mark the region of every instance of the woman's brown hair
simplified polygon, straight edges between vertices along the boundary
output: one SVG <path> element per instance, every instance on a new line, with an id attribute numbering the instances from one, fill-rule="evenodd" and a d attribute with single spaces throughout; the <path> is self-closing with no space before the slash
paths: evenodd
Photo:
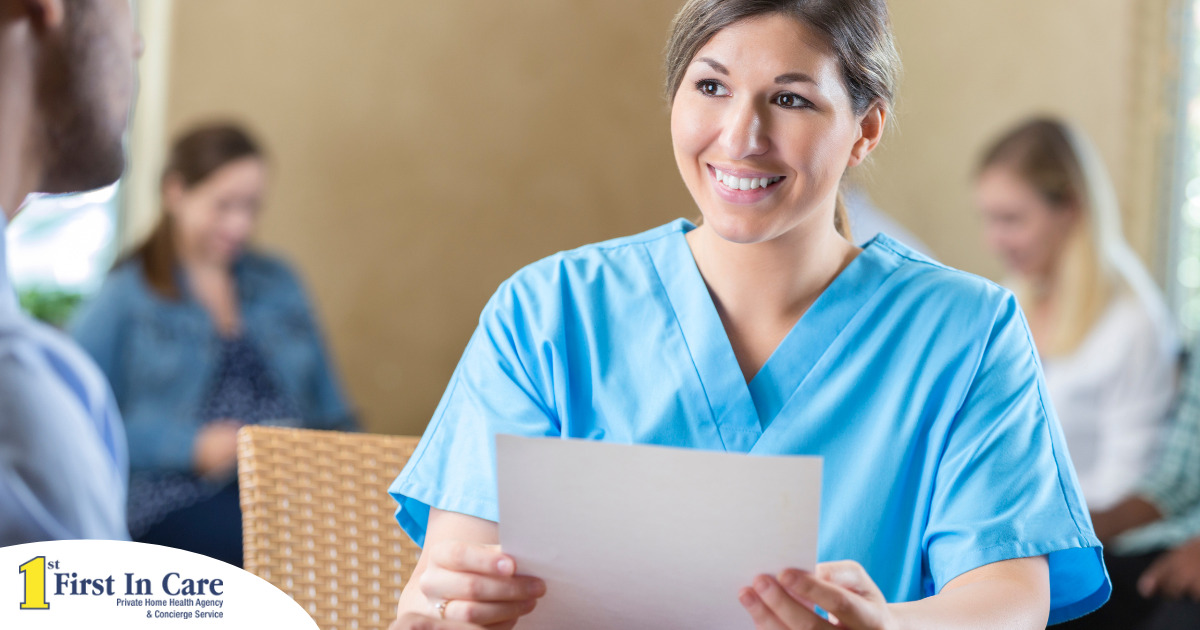
<path id="1" fill-rule="evenodd" d="M 258 144 L 245 130 L 234 124 L 220 123 L 196 127 L 179 137 L 173 144 L 162 174 L 161 185 L 164 190 L 168 182 L 176 178 L 186 190 L 203 182 L 224 166 L 243 158 L 260 158 L 264 156 Z M 181 292 L 175 272 L 179 262 L 175 246 L 174 228 L 170 213 L 164 208 L 158 223 L 147 239 L 117 265 L 134 259 L 141 263 L 144 276 L 150 287 L 161 296 L 170 300 L 180 300 Z"/>
<path id="2" fill-rule="evenodd" d="M 666 52 L 666 97 L 671 103 L 680 87 L 684 73 L 698 51 L 720 30 L 746 19 L 775 14 L 787 15 L 807 25 L 820 34 L 838 59 L 855 114 L 862 115 L 875 103 L 890 112 L 894 106 L 896 86 L 900 71 L 900 61 L 895 46 L 885 0 L 689 0 L 674 18 Z M 843 236 L 850 237 L 850 228 L 844 204 L 839 193 L 834 225 Z"/>

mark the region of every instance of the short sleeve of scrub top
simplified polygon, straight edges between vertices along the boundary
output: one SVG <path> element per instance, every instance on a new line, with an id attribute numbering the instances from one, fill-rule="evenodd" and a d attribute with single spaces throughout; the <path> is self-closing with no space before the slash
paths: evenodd
<path id="1" fill-rule="evenodd" d="M 494 438 L 499 433 L 664 445 L 765 455 L 818 455 L 825 459 L 818 559 L 860 561 L 890 602 L 911 601 L 935 594 L 959 574 L 1004 559 L 1046 555 L 1050 563 L 1052 624 L 1081 616 L 1104 604 L 1111 589 L 1057 420 L 1048 401 L 1028 327 L 1012 295 L 988 281 L 936 264 L 883 235 L 871 241 L 804 314 L 758 373 L 747 384 L 684 237 L 693 224 L 682 219 L 645 233 L 564 252 L 530 265 L 502 284 L 488 303 L 427 430 L 409 462 L 390 488 L 401 527 L 422 546 L 431 507 L 497 521 Z"/>

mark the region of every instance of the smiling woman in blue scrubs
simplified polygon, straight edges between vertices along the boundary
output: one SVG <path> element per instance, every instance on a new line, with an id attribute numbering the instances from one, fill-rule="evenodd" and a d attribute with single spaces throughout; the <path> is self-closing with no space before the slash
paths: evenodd
<path id="1" fill-rule="evenodd" d="M 497 433 L 578 438 L 767 454 L 819 455 L 825 459 L 819 566 L 813 574 L 795 570 L 759 577 L 737 594 L 756 628 L 1034 628 L 1086 614 L 1105 601 L 1110 588 L 1023 316 L 1010 293 L 987 281 L 939 265 L 882 235 L 860 250 L 853 245 L 837 195 L 843 172 L 862 162 L 880 141 L 892 101 L 898 64 L 883 0 L 690 0 L 676 18 L 667 57 L 672 136 L 678 167 L 704 218 L 699 227 L 683 219 L 641 234 L 564 252 L 532 264 L 502 284 L 487 306 L 418 450 L 392 487 L 399 523 L 426 550 L 398 606 L 505 629 L 533 608 L 546 587 L 498 549 L 493 439 Z M 836 622 L 815 614 L 814 604 L 834 614 Z"/>

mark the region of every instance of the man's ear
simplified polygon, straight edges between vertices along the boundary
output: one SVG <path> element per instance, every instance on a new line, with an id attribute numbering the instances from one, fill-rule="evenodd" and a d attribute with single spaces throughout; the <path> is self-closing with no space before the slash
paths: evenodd
<path id="1" fill-rule="evenodd" d="M 860 136 L 853 146 L 848 167 L 853 167 L 863 162 L 878 144 L 882 137 L 887 116 L 887 112 L 883 104 L 877 101 L 871 105 L 867 112 L 859 120 L 859 126 Z"/>
<path id="2" fill-rule="evenodd" d="M 36 31 L 43 32 L 60 28 L 63 22 L 65 11 L 64 0 L 16 0 L 16 4 L 29 16 Z"/>

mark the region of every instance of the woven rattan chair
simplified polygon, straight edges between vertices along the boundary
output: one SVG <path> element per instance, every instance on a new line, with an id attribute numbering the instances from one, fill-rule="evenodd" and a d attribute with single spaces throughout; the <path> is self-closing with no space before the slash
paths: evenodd
<path id="1" fill-rule="evenodd" d="M 394 505 L 385 490 L 415 449 L 417 438 L 252 426 L 242 428 L 238 435 L 238 463 L 241 507 L 243 514 L 245 568 L 283 590 L 307 610 L 322 630 L 383 629 L 395 616 L 395 609 L 402 587 L 414 569 L 421 550 L 406 536 L 393 519 Z"/>

